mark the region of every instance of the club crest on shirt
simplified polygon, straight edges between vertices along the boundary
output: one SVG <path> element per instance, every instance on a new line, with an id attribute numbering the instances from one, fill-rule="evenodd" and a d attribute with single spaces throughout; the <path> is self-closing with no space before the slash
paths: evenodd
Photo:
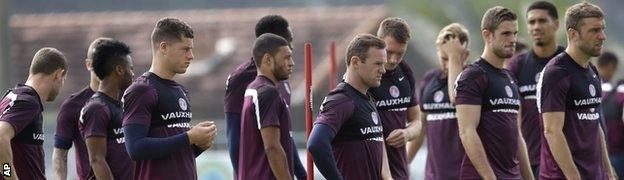
<path id="1" fill-rule="evenodd" d="M 371 114 L 371 118 L 374 124 L 377 125 L 378 125 L 379 121 L 379 118 L 377 113 L 376 112 L 372 112 Z"/>
<path id="2" fill-rule="evenodd" d="M 511 98 L 512 96 L 513 98 L 513 95 L 512 90 L 510 86 L 506 85 L 505 88 L 505 89 L 507 96 Z"/>
<path id="3" fill-rule="evenodd" d="M 398 88 L 398 87 L 393 85 L 393 86 L 390 87 L 389 90 L 390 95 L 394 98 L 395 98 L 399 97 L 400 93 L 399 89 Z"/>
<path id="4" fill-rule="evenodd" d="M 444 97 L 444 92 L 443 94 L 442 90 L 439 90 L 435 92 L 434 95 L 434 100 L 437 104 L 438 103 L 442 101 Z"/>
<path id="5" fill-rule="evenodd" d="M 179 98 L 178 103 L 179 101 L 179 105 L 181 109 L 181 110 L 186 111 L 188 107 L 187 108 L 187 104 L 186 102 L 183 98 Z"/>
<path id="6" fill-rule="evenodd" d="M 596 90 L 593 84 L 590 84 L 589 87 L 589 92 L 592 97 L 594 97 L 596 94 Z"/>

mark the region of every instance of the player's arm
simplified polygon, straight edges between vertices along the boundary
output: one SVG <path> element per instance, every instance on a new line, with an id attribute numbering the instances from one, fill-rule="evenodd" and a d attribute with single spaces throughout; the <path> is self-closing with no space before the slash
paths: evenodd
<path id="1" fill-rule="evenodd" d="M 307 173 L 300 159 L 295 142 L 293 138 L 291 138 L 293 143 L 293 150 L 294 168 L 294 173 L 298 180 L 306 180 L 307 178 Z"/>
<path id="2" fill-rule="evenodd" d="M 419 147 L 422 142 L 424 134 L 422 129 L 423 129 L 422 123 L 418 117 L 419 111 L 418 106 L 412 106 L 407 109 L 407 118 L 408 126 L 403 129 L 397 129 L 391 132 L 386 139 L 386 143 L 391 146 L 397 148 L 404 147 L 407 142 L 413 140 L 417 142 L 415 142 Z"/>
<path id="3" fill-rule="evenodd" d="M 450 39 L 446 40 L 446 42 L 441 45 L 440 49 L 446 53 L 448 58 L 447 69 L 448 72 L 447 77 L 447 83 L 449 98 L 451 104 L 455 104 L 455 100 L 456 94 L 455 88 L 456 84 L 455 83 L 460 73 L 463 71 L 464 63 L 467 58 L 469 54 L 467 47 L 467 43 L 461 44 L 458 37 L 451 37 Z"/>
<path id="4" fill-rule="evenodd" d="M 112 173 L 106 161 L 107 146 L 106 145 L 106 137 L 95 137 L 87 137 L 85 141 L 87 148 L 88 152 L 89 162 L 95 175 L 96 179 L 100 180 L 112 180 L 113 178 Z"/>
<path id="5" fill-rule="evenodd" d="M 57 148 L 55 147 L 53 151 L 53 167 L 55 179 L 62 180 L 66 180 L 67 178 L 67 160 L 68 150 L 66 149 Z"/>
<path id="6" fill-rule="evenodd" d="M 518 156 L 520 163 L 520 168 L 522 177 L 526 180 L 530 180 L 534 179 L 532 170 L 530 166 L 530 162 L 528 156 L 528 154 L 525 141 L 522 134 L 521 127 L 521 118 L 520 113 L 521 115 L 522 108 L 520 108 L 518 112 L 518 122 L 517 120 L 518 128 L 518 137 L 519 135 L 518 142 Z"/>
<path id="7" fill-rule="evenodd" d="M 563 131 L 565 112 L 543 112 L 542 115 L 544 127 L 544 132 L 545 138 L 549 146 L 551 152 L 557 164 L 564 174 L 567 179 L 581 179 L 580 174 L 576 166 L 573 161 L 570 149 L 563 133 Z"/>
<path id="8" fill-rule="evenodd" d="M 614 170 L 612 165 L 611 165 L 607 149 L 607 147 L 604 132 L 602 128 L 602 126 L 598 126 L 598 129 L 600 137 L 601 145 L 602 157 L 602 163 L 605 168 L 606 171 L 609 176 L 609 178 L 614 180 L 618 178 L 617 175 Z"/>
<path id="9" fill-rule="evenodd" d="M 491 167 L 483 146 L 482 142 L 476 130 L 478 125 L 480 121 L 481 111 L 481 105 L 467 105 L 461 104 L 456 106 L 457 115 L 459 131 L 460 138 L 466 153 L 470 161 L 473 162 L 472 164 L 481 176 L 485 179 L 495 179 L 496 177 Z"/>
<path id="10" fill-rule="evenodd" d="M 382 173 L 382 179 L 385 180 L 391 180 L 393 179 L 391 174 L 388 160 L 386 148 L 387 147 L 383 146 L 382 155 L 382 170 L 381 175 Z"/>
<path id="11" fill-rule="evenodd" d="M 292 178 L 289 171 L 288 163 L 285 152 L 280 142 L 280 131 L 279 127 L 273 126 L 268 126 L 270 127 L 265 127 L 260 130 L 264 146 L 264 149 L 268 159 L 271 170 L 276 177 L 276 179 L 283 180 L 288 180 Z"/>
<path id="12" fill-rule="evenodd" d="M 410 164 L 414 159 L 418 151 L 421 147 L 426 135 L 427 128 L 426 113 L 420 111 L 419 115 L 418 115 L 420 120 L 415 123 L 420 123 L 421 130 L 420 133 L 421 135 L 417 138 L 407 143 L 407 152 L 408 164 Z"/>
<path id="13" fill-rule="evenodd" d="M 1 176 L 8 180 L 13 179 L 18 179 L 14 166 L 13 162 L 12 149 L 10 144 L 12 138 L 14 137 L 15 133 L 13 126 L 7 122 L 3 121 L 0 121 L 0 144 L 2 144 L 0 147 L 0 162 L 2 165 L 3 171 Z M 6 170 L 6 166 L 7 164 L 10 170 L 10 176 L 7 176 L 4 171 Z"/>
<path id="14" fill-rule="evenodd" d="M 332 152 L 331 142 L 334 138 L 335 134 L 331 127 L 325 124 L 318 124 L 317 122 L 314 126 L 310 135 L 308 144 L 307 148 L 313 157 L 314 162 L 319 171 L 326 179 L 339 180 L 343 179 L 341 174 L 338 169 L 337 164 Z"/>

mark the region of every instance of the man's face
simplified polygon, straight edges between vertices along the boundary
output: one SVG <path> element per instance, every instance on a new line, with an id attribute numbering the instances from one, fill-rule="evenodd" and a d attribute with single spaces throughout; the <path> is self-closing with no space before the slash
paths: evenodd
<path id="1" fill-rule="evenodd" d="M 194 47 L 193 43 L 193 39 L 184 37 L 183 37 L 178 41 L 172 41 L 168 45 L 167 49 L 165 50 L 166 64 L 170 71 L 177 74 L 181 74 L 185 73 L 190 64 L 190 61 L 194 58 L 192 50 Z"/>
<path id="2" fill-rule="evenodd" d="M 384 66 L 387 62 L 386 50 L 382 48 L 371 47 L 368 51 L 368 55 L 365 61 L 366 62 L 358 61 L 357 72 L 358 74 L 364 84 L 369 87 L 379 87 L 382 76 L 386 71 Z"/>
<path id="3" fill-rule="evenodd" d="M 53 73 L 53 77 L 52 81 L 53 81 L 51 90 L 50 91 L 46 100 L 47 101 L 54 101 L 63 85 L 66 77 L 66 70 L 64 69 L 59 69 Z"/>
<path id="4" fill-rule="evenodd" d="M 578 41 L 577 39 L 579 49 L 588 56 L 595 57 L 599 56 L 601 54 L 603 47 L 603 43 L 606 39 L 606 35 L 604 29 L 605 31 L 606 25 L 604 19 L 600 18 L 585 18 L 580 21 L 579 26 L 580 31 Z"/>
<path id="5" fill-rule="evenodd" d="M 133 63 L 132 59 L 130 55 L 127 55 L 125 58 L 126 62 L 123 66 L 124 72 L 122 76 L 121 77 L 121 82 L 120 86 L 121 90 L 124 90 L 131 85 L 134 76 L 133 67 Z"/>
<path id="6" fill-rule="evenodd" d="M 390 70 L 394 70 L 399 64 L 402 60 L 407 48 L 407 44 L 405 43 L 400 43 L 395 40 L 395 39 L 388 35 L 383 39 L 387 45 L 386 49 L 387 57 L 387 63 L 383 66 L 385 66 L 385 70 L 389 71 Z"/>
<path id="7" fill-rule="evenodd" d="M 516 38 L 518 26 L 516 21 L 504 21 L 500 23 L 494 32 L 490 33 L 487 41 L 492 49 L 493 53 L 500 58 L 509 58 L 513 56 L 515 49 Z"/>
<path id="8" fill-rule="evenodd" d="M 542 46 L 551 44 L 555 42 L 555 38 L 558 27 L 558 21 L 556 20 L 548 14 L 548 11 L 541 9 L 534 9 L 527 12 L 527 26 L 528 32 L 533 41 L 534 46 Z"/>
<path id="9" fill-rule="evenodd" d="M 273 65 L 273 71 L 275 78 L 279 81 L 286 80 L 291 76 L 289 75 L 293 72 L 294 62 L 292 56 L 292 52 L 290 48 L 287 46 L 284 46 L 280 47 L 278 52 L 272 57 L 274 62 Z"/>
<path id="10" fill-rule="evenodd" d="M 448 55 L 443 52 L 439 49 L 438 48 L 437 52 L 439 59 L 440 64 L 442 69 L 444 73 L 446 73 L 448 69 L 447 70 L 448 59 Z"/>

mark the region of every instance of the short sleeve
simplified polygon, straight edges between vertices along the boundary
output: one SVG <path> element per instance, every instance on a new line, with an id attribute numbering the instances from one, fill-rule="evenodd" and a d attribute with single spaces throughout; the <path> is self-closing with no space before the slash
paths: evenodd
<path id="1" fill-rule="evenodd" d="M 25 99 L 20 98 L 19 95 L 14 94 L 10 93 L 3 99 L 11 101 L 9 106 L 0 116 L 0 121 L 5 121 L 12 125 L 16 135 L 20 132 L 30 124 L 39 113 L 40 109 L 40 105 L 36 103 L 31 100 Z"/>
<path id="2" fill-rule="evenodd" d="M 107 128 L 111 117 L 110 115 L 110 111 L 105 105 L 98 103 L 89 103 L 84 107 L 83 112 L 80 119 L 83 127 L 83 138 L 94 137 L 107 137 Z"/>
<path id="3" fill-rule="evenodd" d="M 341 93 L 337 93 L 335 94 L 331 94 L 327 96 L 321 106 L 319 114 L 317 116 L 315 124 L 323 124 L 328 125 L 336 134 L 340 130 L 345 121 L 347 121 L 352 115 L 354 110 L 354 106 L 353 102 L 350 98 L 345 95 Z"/>
<path id="4" fill-rule="evenodd" d="M 457 105 L 463 104 L 478 105 L 482 104 L 483 95 L 487 87 L 487 78 L 485 72 L 477 67 L 473 66 L 470 66 L 460 73 L 456 81 L 456 101 L 455 101 Z"/>
<path id="5" fill-rule="evenodd" d="M 122 100 L 123 106 L 123 125 L 132 124 L 150 125 L 151 121 L 151 114 L 156 105 L 157 94 L 155 89 L 146 83 L 138 83 L 134 82 L 124 93 Z"/>
<path id="6" fill-rule="evenodd" d="M 279 94 L 275 88 L 271 88 L 265 87 L 263 92 L 258 93 L 258 104 L 254 103 L 259 110 L 259 123 L 261 128 L 263 128 L 271 126 L 275 126 L 280 127 L 280 109 L 283 105 L 280 104 L 284 102 L 279 95 Z"/>
<path id="7" fill-rule="evenodd" d="M 69 142 L 73 141 L 75 136 L 76 131 L 78 128 L 78 122 L 79 114 L 81 107 L 76 103 L 71 102 L 67 101 L 61 105 L 57 119 L 57 123 L 56 127 L 55 136 Z"/>
<path id="8" fill-rule="evenodd" d="M 566 99 L 568 90 L 570 86 L 570 77 L 564 69 L 557 67 L 546 67 L 540 78 L 538 85 L 538 109 L 542 112 L 556 112 L 565 111 L 566 107 Z"/>

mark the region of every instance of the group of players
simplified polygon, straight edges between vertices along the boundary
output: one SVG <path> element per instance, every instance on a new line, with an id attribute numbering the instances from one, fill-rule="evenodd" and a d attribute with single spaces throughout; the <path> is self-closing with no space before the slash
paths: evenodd
<path id="1" fill-rule="evenodd" d="M 409 179 L 409 165 L 426 137 L 428 150 L 425 179 L 614 179 L 622 175 L 624 162 L 624 126 L 622 112 L 624 101 L 624 84 L 609 84 L 617 65 L 617 58 L 611 53 L 602 53 L 606 25 L 604 14 L 598 6 L 584 2 L 569 7 L 565 14 L 566 48 L 557 45 L 555 35 L 559 27 L 557 9 L 550 2 L 538 1 L 530 5 L 526 12 L 528 31 L 533 41 L 531 50 L 516 54 L 517 15 L 509 9 L 499 6 L 488 9 L 483 16 L 480 31 L 484 41 L 484 50 L 479 59 L 467 66 L 469 34 L 463 25 L 454 23 L 442 28 L 437 37 L 436 44 L 440 67 L 428 72 L 418 85 L 408 64 L 402 60 L 407 50 L 411 29 L 403 19 L 393 17 L 382 20 L 376 35 L 357 34 L 346 47 L 346 71 L 342 81 L 324 99 L 307 144 L 317 168 L 326 179 Z M 172 80 L 174 76 L 185 72 L 193 58 L 193 31 L 189 25 L 177 18 L 163 18 L 157 22 L 151 36 L 153 61 L 149 70 L 134 80 L 131 50 L 125 43 L 109 38 L 98 38 L 89 47 L 84 65 L 90 73 L 90 84 L 64 101 L 57 118 L 53 158 L 55 179 L 67 179 L 67 150 L 75 146 L 77 170 L 79 179 L 197 179 L 195 157 L 212 146 L 217 130 L 213 121 L 203 121 L 191 127 L 192 112 L 186 88 Z M 228 148 L 236 179 L 306 179 L 306 172 L 298 156 L 292 134 L 289 77 L 295 66 L 291 44 L 293 37 L 288 21 L 280 15 L 269 15 L 260 19 L 255 28 L 256 39 L 253 45 L 251 58 L 236 68 L 227 78 L 224 105 L 227 127 Z M 7 92 L 0 103 L 0 160 L 3 179 L 45 179 L 43 149 L 42 100 L 53 101 L 63 84 L 68 69 L 65 56 L 55 48 L 43 48 L 36 53 L 31 63 L 28 79 Z M 590 61 L 590 57 L 598 57 L 597 68 Z"/>

